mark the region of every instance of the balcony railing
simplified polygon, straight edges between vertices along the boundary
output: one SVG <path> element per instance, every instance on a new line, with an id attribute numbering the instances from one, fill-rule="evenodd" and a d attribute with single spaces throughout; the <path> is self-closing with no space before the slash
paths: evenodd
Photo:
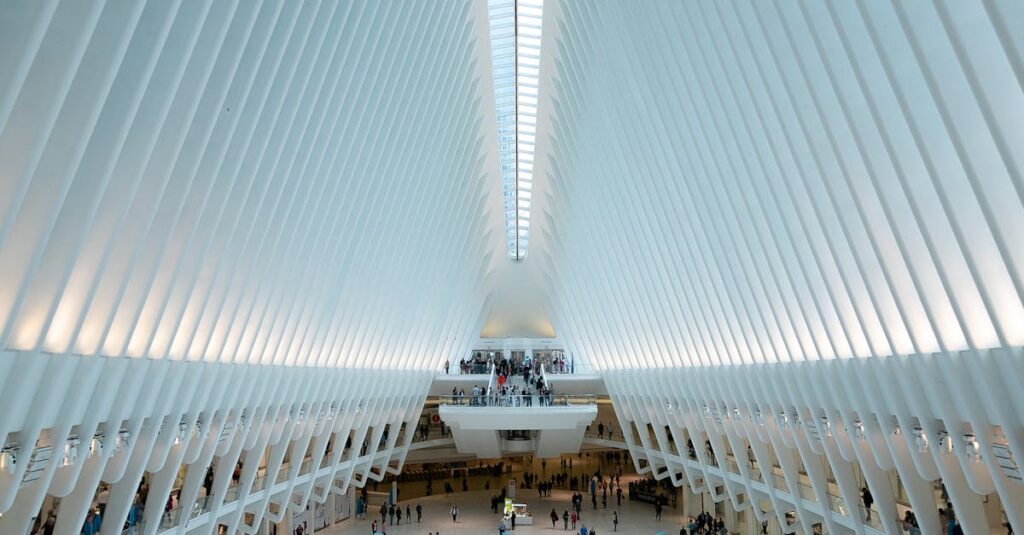
<path id="1" fill-rule="evenodd" d="M 453 395 L 439 396 L 440 406 L 472 407 L 528 408 L 589 405 L 596 405 L 597 396 L 592 394 L 580 395 L 558 394 L 538 395 Z"/>

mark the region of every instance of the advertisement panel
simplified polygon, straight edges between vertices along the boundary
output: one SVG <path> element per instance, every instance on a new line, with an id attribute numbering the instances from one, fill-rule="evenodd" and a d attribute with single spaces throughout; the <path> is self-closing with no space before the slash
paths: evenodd
<path id="1" fill-rule="evenodd" d="M 350 491 L 347 491 L 343 494 L 336 494 L 333 496 L 334 506 L 334 522 L 339 522 L 350 517 L 352 513 L 351 508 L 352 508 Z"/>
<path id="2" fill-rule="evenodd" d="M 298 511 L 291 511 L 289 517 L 289 535 L 306 535 L 311 533 L 310 526 L 310 512 L 308 504 L 306 508 Z"/>

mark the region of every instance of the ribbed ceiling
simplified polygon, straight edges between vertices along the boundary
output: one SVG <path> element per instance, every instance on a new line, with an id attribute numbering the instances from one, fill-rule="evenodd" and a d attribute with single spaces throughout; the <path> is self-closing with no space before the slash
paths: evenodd
<path id="1" fill-rule="evenodd" d="M 546 192 L 535 203 L 533 252 L 546 259 L 556 332 L 582 356 L 605 368 L 713 365 L 878 356 L 1021 346 L 1024 341 L 1024 244 L 1019 235 L 1024 226 L 1024 95 L 1021 88 L 1024 11 L 1019 2 L 986 1 L 884 2 L 648 2 L 644 3 L 584 1 L 546 3 L 545 18 L 554 17 L 543 48 L 536 189 Z"/>
<path id="2" fill-rule="evenodd" d="M 503 250 L 485 7 L 466 2 L 172 1 L 50 1 L 7 2 L 0 17 L 0 321 L 3 347 L 26 351 L 278 364 L 432 368 L 466 349 L 479 328 L 487 264 Z"/>

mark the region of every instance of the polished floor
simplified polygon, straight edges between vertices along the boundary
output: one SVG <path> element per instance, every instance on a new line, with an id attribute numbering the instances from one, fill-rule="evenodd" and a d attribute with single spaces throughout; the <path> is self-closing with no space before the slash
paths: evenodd
<path id="1" fill-rule="evenodd" d="M 424 509 L 422 523 L 405 523 L 401 525 L 385 526 L 387 535 L 424 535 L 437 532 L 443 535 L 479 535 L 498 532 L 497 526 L 500 517 L 489 510 L 491 491 L 471 491 L 467 493 L 456 493 L 449 496 L 438 495 L 399 502 L 403 508 L 409 503 L 415 517 L 415 504 L 420 503 Z M 650 504 L 630 502 L 624 499 L 621 507 L 615 507 L 614 500 L 610 500 L 607 508 L 594 510 L 587 497 L 582 514 L 587 529 L 596 528 L 597 535 L 613 534 L 612 513 L 617 509 L 619 513 L 618 532 L 633 535 L 678 534 L 684 520 L 681 503 L 674 511 L 671 507 L 665 508 L 660 522 L 655 519 L 654 507 Z M 567 491 L 553 491 L 551 497 L 539 498 L 535 490 L 520 491 L 520 501 L 527 504 L 536 521 L 532 526 L 517 525 L 515 535 L 522 535 L 564 533 L 578 533 L 578 525 L 576 531 L 563 529 L 561 519 L 553 530 L 549 516 L 553 507 L 561 515 L 562 511 L 569 508 L 571 492 Z M 351 519 L 320 532 L 326 535 L 368 535 L 374 517 L 367 515 L 366 519 Z M 453 523 L 449 511 L 457 503 L 460 513 L 457 522 Z"/>

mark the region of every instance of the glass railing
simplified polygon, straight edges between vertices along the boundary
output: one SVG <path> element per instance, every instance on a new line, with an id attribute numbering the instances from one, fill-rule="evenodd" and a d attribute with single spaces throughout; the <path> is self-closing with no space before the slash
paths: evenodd
<path id="1" fill-rule="evenodd" d="M 544 365 L 546 374 L 553 375 L 578 374 L 588 374 L 597 373 L 591 364 L 571 361 L 560 362 L 546 363 Z"/>
<path id="2" fill-rule="evenodd" d="M 167 512 L 163 512 L 157 520 L 158 527 L 157 532 L 168 530 L 178 525 L 183 510 L 178 506 Z M 212 510 L 215 500 L 210 496 L 198 497 L 188 517 L 193 520 Z M 260 468 L 257 472 L 257 476 L 254 480 L 249 494 L 254 494 L 265 490 L 267 478 L 266 473 L 266 468 Z M 234 481 L 226 490 L 223 505 L 228 505 L 239 501 L 240 484 Z M 146 523 L 140 519 L 136 524 L 125 527 L 122 531 L 122 535 L 137 535 L 145 532 Z M 307 456 L 299 468 L 300 472 L 297 477 L 309 476 L 312 465 L 312 458 Z M 278 472 L 278 478 L 274 485 L 286 482 L 286 478 L 290 463 L 283 463 Z M 342 459 L 340 463 L 366 461 L 370 459 L 361 458 L 355 459 Z"/>
<path id="3" fill-rule="evenodd" d="M 828 496 L 830 508 L 833 512 L 837 513 L 844 516 L 848 516 L 849 512 L 845 500 L 841 497 L 830 493 L 826 496 Z"/>
<path id="4" fill-rule="evenodd" d="M 880 531 L 884 531 L 882 525 L 880 516 L 878 511 L 873 509 L 870 521 L 866 521 L 867 525 L 868 525 Z M 867 515 L 867 509 L 862 506 L 858 506 L 858 511 L 860 512 L 861 516 L 859 520 L 865 519 Z"/>
<path id="5" fill-rule="evenodd" d="M 439 403 L 443 406 L 474 407 L 538 407 L 559 406 L 596 405 L 596 395 L 550 395 L 474 395 L 439 396 Z"/>
<path id="6" fill-rule="evenodd" d="M 840 496 L 827 490 L 826 495 L 829 508 L 832 512 L 840 515 L 850 517 L 851 511 L 845 500 Z M 767 475 L 767 484 L 778 491 L 792 495 L 779 467 L 774 467 Z M 870 521 L 865 521 L 868 512 L 862 505 L 857 507 L 857 511 L 854 515 L 858 514 L 861 516 L 853 518 L 879 531 L 884 531 L 880 517 L 876 510 L 872 510 L 872 515 Z M 723 475 L 739 477 L 743 477 L 737 460 L 734 456 L 730 455 L 726 457 L 726 468 Z M 809 484 L 801 482 L 798 485 L 799 498 L 805 501 L 817 502 L 817 497 Z M 763 483 L 765 482 L 762 472 L 756 463 L 749 463 L 748 468 L 749 480 Z M 596 436 L 596 431 L 590 430 L 586 436 Z M 690 462 L 699 462 L 695 457 L 689 457 Z M 709 468 L 719 468 L 711 464 Z"/>
<path id="7" fill-rule="evenodd" d="M 453 375 L 459 375 L 472 374 L 479 375 L 490 374 L 493 362 L 490 360 L 485 360 L 481 361 L 471 360 L 463 363 L 457 362 L 451 363 L 448 370 L 448 374 Z"/>
<path id="8" fill-rule="evenodd" d="M 585 437 L 620 442 L 624 442 L 624 439 L 620 432 L 615 428 L 610 429 L 606 427 L 602 433 L 599 433 L 595 425 L 592 424 L 585 432 Z"/>
<path id="9" fill-rule="evenodd" d="M 195 519 L 196 518 L 205 512 L 208 512 L 207 505 L 210 501 L 209 496 L 203 496 L 205 497 L 198 498 L 194 505 L 192 510 L 191 519 Z"/>
<path id="10" fill-rule="evenodd" d="M 808 501 L 817 501 L 817 498 L 811 486 L 803 483 L 799 483 L 798 485 L 800 496 L 803 500 Z"/>

